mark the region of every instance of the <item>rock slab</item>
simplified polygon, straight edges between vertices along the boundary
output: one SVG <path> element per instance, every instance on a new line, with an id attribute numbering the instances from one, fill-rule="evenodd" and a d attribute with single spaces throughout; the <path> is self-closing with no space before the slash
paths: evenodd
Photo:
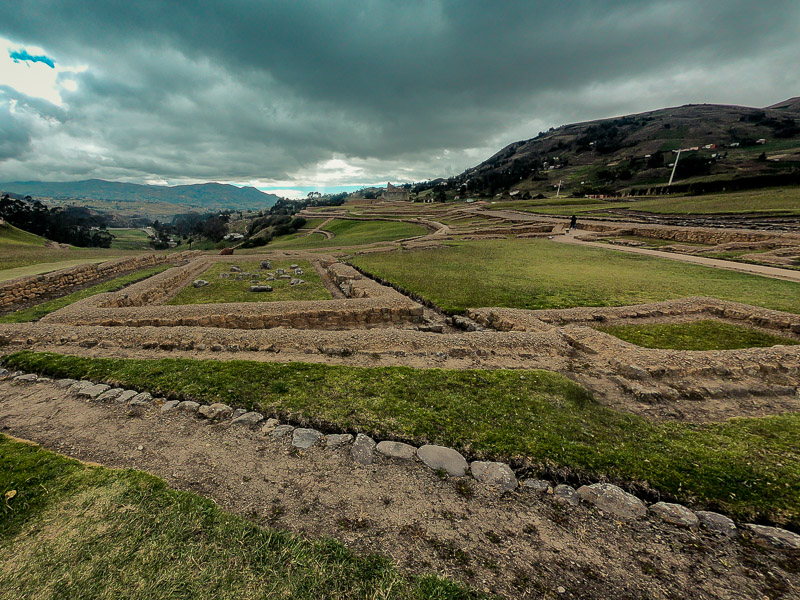
<path id="1" fill-rule="evenodd" d="M 787 549 L 796 550 L 800 549 L 800 535 L 784 529 L 754 524 L 745 524 L 744 528 L 755 537 L 757 541 L 782 549 Z"/>
<path id="2" fill-rule="evenodd" d="M 77 396 L 82 398 L 95 399 L 105 392 L 110 389 L 110 386 L 103 384 L 93 384 L 95 385 L 81 387 L 76 393 Z"/>
<path id="3" fill-rule="evenodd" d="M 387 457 L 409 460 L 413 459 L 416 455 L 416 448 L 408 444 L 394 441 L 383 441 L 377 444 L 376 449 L 377 451 Z"/>
<path id="4" fill-rule="evenodd" d="M 298 428 L 294 430 L 292 438 L 292 446 L 302 449 L 308 449 L 314 445 L 323 437 L 322 433 L 316 430 L 307 428 Z"/>
<path id="5" fill-rule="evenodd" d="M 491 462 L 475 461 L 470 464 L 470 469 L 473 476 L 478 482 L 506 491 L 515 489 L 519 484 L 514 473 L 508 465 L 500 462 Z"/>
<path id="6" fill-rule="evenodd" d="M 554 497 L 557 502 L 561 504 L 572 505 L 574 506 L 579 504 L 579 498 L 575 489 L 571 486 L 564 484 L 560 484 L 555 487 L 553 491 Z"/>
<path id="7" fill-rule="evenodd" d="M 171 400 L 166 402 L 162 405 L 160 409 L 161 413 L 166 413 L 176 411 L 181 401 L 175 400 Z"/>
<path id="8" fill-rule="evenodd" d="M 435 471 L 442 470 L 446 471 L 448 475 L 456 477 L 465 475 L 468 469 L 468 464 L 464 457 L 456 451 L 450 448 L 429 444 L 423 446 L 417 450 L 417 455 L 424 464 Z"/>
<path id="9" fill-rule="evenodd" d="M 697 528 L 699 525 L 699 520 L 695 513 L 684 506 L 677 504 L 663 502 L 659 502 L 650 506 L 649 510 L 654 514 L 666 522 L 680 527 Z"/>
<path id="10" fill-rule="evenodd" d="M 356 437 L 351 449 L 351 456 L 354 461 L 363 465 L 369 465 L 373 463 L 376 444 L 374 440 L 368 436 L 361 433 L 359 433 Z"/>
<path id="11" fill-rule="evenodd" d="M 626 492 L 617 486 L 607 483 L 598 483 L 578 488 L 577 494 L 580 499 L 595 506 L 599 509 L 623 519 L 634 519 L 643 518 L 647 513 L 647 507 L 640 499 Z"/>
<path id="12" fill-rule="evenodd" d="M 264 418 L 262 414 L 254 411 L 250 411 L 240 415 L 233 419 L 232 423 L 237 424 L 242 424 L 250 426 L 255 425 L 261 422 Z"/>
<path id="13" fill-rule="evenodd" d="M 210 420 L 218 420 L 230 417 L 233 411 L 231 407 L 223 403 L 212 403 L 214 404 L 201 406 L 198 410 L 198 414 L 207 418 Z"/>
<path id="14" fill-rule="evenodd" d="M 325 441 L 326 447 L 330 449 L 334 449 L 342 446 L 348 444 L 353 441 L 353 436 L 350 434 L 332 434 L 327 436 Z"/>
<path id="15" fill-rule="evenodd" d="M 715 512 L 709 511 L 696 511 L 695 513 L 701 525 L 712 532 L 724 535 L 728 537 L 734 537 L 737 533 L 737 528 L 733 520 L 725 516 Z"/>
<path id="16" fill-rule="evenodd" d="M 552 493 L 552 486 L 550 482 L 545 480 L 537 479 L 527 479 L 522 482 L 522 486 L 532 489 L 540 493 Z"/>
<path id="17" fill-rule="evenodd" d="M 270 433 L 271 437 L 275 439 L 281 439 L 285 437 L 291 433 L 294 429 L 294 427 L 290 425 L 277 425 Z"/>

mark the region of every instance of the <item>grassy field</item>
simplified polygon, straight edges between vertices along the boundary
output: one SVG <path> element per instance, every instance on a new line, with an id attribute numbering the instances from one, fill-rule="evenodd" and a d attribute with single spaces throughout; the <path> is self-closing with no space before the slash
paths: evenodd
<path id="1" fill-rule="evenodd" d="M 799 345 L 798 341 L 748 328 L 711 320 L 703 320 L 685 323 L 603 326 L 598 326 L 597 329 L 634 344 L 649 348 L 660 348 L 682 350 L 721 350 L 756 347 L 767 347 L 781 344 L 786 345 Z"/>
<path id="2" fill-rule="evenodd" d="M 319 275 L 308 261 L 296 260 L 288 260 L 282 261 L 272 260 L 272 269 L 265 271 L 260 268 L 260 261 L 229 263 L 218 263 L 197 277 L 209 281 L 210 285 L 198 289 L 189 284 L 167 304 L 201 304 L 231 302 L 264 302 L 294 300 L 326 300 L 332 297 L 325 287 Z M 279 268 L 283 268 L 294 278 L 302 278 L 306 283 L 291 287 L 289 279 L 277 279 L 271 282 L 261 278 L 257 282 L 267 284 L 273 287 L 273 291 L 256 293 L 250 291 L 251 280 L 222 279 L 218 276 L 224 272 L 229 272 L 232 264 L 240 266 L 243 272 L 258 273 L 274 272 Z M 304 270 L 303 275 L 294 275 L 293 270 L 289 269 L 290 264 L 297 264 Z"/>
<path id="3" fill-rule="evenodd" d="M 430 300 L 448 312 L 462 312 L 469 307 L 497 306 L 528 309 L 563 308 L 582 306 L 618 306 L 695 296 L 709 296 L 800 314 L 800 284 L 730 271 L 680 263 L 671 260 L 534 239 L 530 240 L 499 240 L 456 243 L 437 249 L 405 251 L 358 256 L 351 259 L 356 266 Z"/>
<path id="4" fill-rule="evenodd" d="M 0 281 L 22 276 L 55 270 L 88 262 L 99 262 L 106 260 L 136 253 L 117 249 L 81 248 L 71 246 L 66 249 L 45 247 L 46 239 L 29 233 L 7 224 L 2 224 L 0 228 Z M 3 272 L 14 268 L 16 271 Z"/>
<path id="5" fill-rule="evenodd" d="M 150 243 L 150 239 L 142 229 L 109 229 L 109 231 L 114 237 L 111 247 L 112 249 L 131 250 L 152 250 Z"/>
<path id="6" fill-rule="evenodd" d="M 330 222 L 324 229 L 333 233 L 335 237 L 331 239 L 325 239 L 317 235 L 306 237 L 296 237 L 291 239 L 279 238 L 268 245 L 268 249 L 286 248 L 291 249 L 305 249 L 329 247 L 361 245 L 406 238 L 415 236 L 424 235 L 428 231 L 423 227 L 418 225 L 399 222 L 383 221 L 354 221 L 341 219 Z"/>
<path id="7" fill-rule="evenodd" d="M 637 483 L 686 503 L 722 509 L 742 519 L 762 517 L 779 523 L 800 525 L 800 414 L 734 420 L 716 424 L 653 423 L 644 418 L 602 407 L 581 387 L 560 375 L 543 371 L 413 369 L 404 367 L 364 368 L 297 363 L 282 364 L 235 361 L 93 359 L 27 351 L 4 357 L 5 366 L 54 376 L 102 380 L 172 398 L 190 398 L 204 403 L 221 402 L 259 410 L 268 415 L 340 431 L 364 431 L 377 437 L 443 444 L 458 448 L 470 456 L 501 459 L 526 457 L 541 473 L 553 469 L 591 482 L 606 476 L 615 481 Z"/>
<path id="8" fill-rule="evenodd" d="M 662 214 L 743 214 L 752 213 L 778 215 L 800 215 L 800 187 L 785 187 L 694 196 L 663 196 L 651 199 L 638 200 L 608 201 L 579 198 L 569 198 L 498 202 L 488 205 L 491 210 L 518 210 L 558 216 L 568 216 L 572 214 L 581 214 L 600 213 L 609 209 L 625 209 Z"/>
<path id="9" fill-rule="evenodd" d="M 234 599 L 286 598 L 307 599 L 464 599 L 481 597 L 432 576 L 415 577 L 403 574 L 387 559 L 375 555 L 360 557 L 331 539 L 311 541 L 290 534 L 260 527 L 244 519 L 221 511 L 214 502 L 191 493 L 172 490 L 160 479 L 135 470 L 115 470 L 83 464 L 0 434 L 0 597 L 10 600 L 45 598 L 93 599 L 98 598 L 158 599 L 171 600 L 203 598 Z"/>

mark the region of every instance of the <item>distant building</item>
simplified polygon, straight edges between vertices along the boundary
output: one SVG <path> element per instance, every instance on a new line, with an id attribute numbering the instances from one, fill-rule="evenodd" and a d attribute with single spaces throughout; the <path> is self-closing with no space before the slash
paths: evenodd
<path id="1" fill-rule="evenodd" d="M 389 182 L 387 182 L 387 186 L 381 195 L 381 199 L 385 201 L 409 201 L 409 192 L 405 189 L 394 186 Z"/>

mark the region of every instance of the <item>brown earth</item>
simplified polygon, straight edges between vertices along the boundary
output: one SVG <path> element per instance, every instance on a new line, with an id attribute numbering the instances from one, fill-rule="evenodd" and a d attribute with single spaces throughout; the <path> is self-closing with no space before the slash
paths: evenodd
<path id="1" fill-rule="evenodd" d="M 113 467 L 142 469 L 164 478 L 170 486 L 210 496 L 220 506 L 263 525 L 288 530 L 311 538 L 333 536 L 358 552 L 380 552 L 411 573 L 433 572 L 471 586 L 511 598 L 736 598 L 791 598 L 800 593 L 800 554 L 760 547 L 746 538 L 732 540 L 667 525 L 654 519 L 622 522 L 589 507 L 557 505 L 552 496 L 526 489 L 501 494 L 465 478 L 442 479 L 419 463 L 381 458 L 369 467 L 353 463 L 346 448 L 331 450 L 316 446 L 305 452 L 240 425 L 213 424 L 180 414 L 161 416 L 156 408 L 131 410 L 121 406 L 89 403 L 71 397 L 50 383 L 24 385 L 0 381 L 0 430 L 76 458 Z"/>

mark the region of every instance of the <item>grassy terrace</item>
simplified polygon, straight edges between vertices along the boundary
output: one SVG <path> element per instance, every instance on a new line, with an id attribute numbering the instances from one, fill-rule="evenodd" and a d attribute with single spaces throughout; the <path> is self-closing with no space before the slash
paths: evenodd
<path id="1" fill-rule="evenodd" d="M 129 228 L 127 229 L 109 229 L 109 231 L 114 237 L 111 247 L 114 249 L 131 250 L 152 250 L 150 243 L 150 239 L 142 229 Z"/>
<path id="2" fill-rule="evenodd" d="M 172 265 L 161 265 L 126 274 L 94 286 L 68 294 L 59 298 L 44 302 L 37 305 L 19 310 L 0 317 L 0 323 L 20 323 L 38 320 L 48 314 L 80 300 L 97 294 L 116 291 L 128 285 L 148 278 L 172 267 Z"/>
<path id="3" fill-rule="evenodd" d="M 679 298 L 696 295 L 713 297 L 796 313 L 800 312 L 800 284 L 707 267 L 679 263 L 671 260 L 533 239 L 529 240 L 501 240 L 454 243 L 441 248 L 356 256 L 351 260 L 356 266 L 430 300 L 449 312 L 463 312 L 466 308 L 496 306 L 529 309 L 564 308 L 580 306 L 618 306 Z"/>
<path id="4" fill-rule="evenodd" d="M 272 269 L 265 271 L 260 268 L 260 261 L 228 263 L 222 262 L 214 265 L 197 278 L 209 281 L 210 285 L 200 288 L 195 288 L 190 284 L 166 304 L 178 305 L 235 302 L 252 302 L 318 300 L 332 299 L 316 271 L 308 261 L 296 260 L 288 260 L 284 261 L 272 260 Z M 306 283 L 291 287 L 289 279 L 278 279 L 269 282 L 262 278 L 254 281 L 248 280 L 223 279 L 219 277 L 221 273 L 226 272 L 236 275 L 229 270 L 233 264 L 240 266 L 243 272 L 255 273 L 259 274 L 269 272 L 274 274 L 276 269 L 283 268 L 294 278 L 302 278 Z M 267 284 L 273 287 L 273 292 L 250 292 L 251 284 L 256 282 Z M 289 266 L 296 263 L 304 271 L 303 275 L 295 275 Z"/>
<path id="5" fill-rule="evenodd" d="M 798 341 L 748 328 L 711 320 L 703 320 L 685 323 L 603 326 L 598 326 L 597 329 L 634 344 L 649 348 L 658 348 L 682 350 L 723 350 L 756 347 L 767 347 L 780 344 L 787 345 L 799 345 Z"/>
<path id="6" fill-rule="evenodd" d="M 800 415 L 738 419 L 716 424 L 655 423 L 641 417 L 601 407 L 583 388 L 559 375 L 543 371 L 410 369 L 405 367 L 363 368 L 297 363 L 284 364 L 231 361 L 96 359 L 26 351 L 4 357 L 5 366 L 53 376 L 103 380 L 173 398 L 193 399 L 206 403 L 220 401 L 329 430 L 365 431 L 380 439 L 394 438 L 419 443 L 427 441 L 457 447 L 470 457 L 528 458 L 538 472 L 571 472 L 576 479 L 594 481 L 602 477 L 651 490 L 690 504 L 723 510 L 743 519 L 762 517 L 778 523 L 800 526 Z"/>
<path id="7" fill-rule="evenodd" d="M 388 241 L 423 235 L 428 232 L 425 228 L 418 225 L 400 222 L 384 221 L 356 221 L 339 219 L 333 221 L 323 228 L 335 235 L 332 239 L 324 239 L 321 235 L 316 235 L 307 237 L 279 238 L 268 245 L 267 250 L 284 248 L 289 249 L 307 249 L 329 247 L 363 245 L 377 242 Z"/>
<path id="8" fill-rule="evenodd" d="M 455 600 L 480 597 L 432 576 L 415 577 L 401 574 L 388 559 L 376 556 L 359 557 L 334 540 L 309 541 L 293 535 L 259 527 L 242 518 L 221 511 L 212 501 L 191 493 L 172 490 L 159 478 L 133 470 L 121 471 L 87 465 L 0 435 L 0 597 L 10 600 L 37 598 L 113 598 L 178 600 L 199 598 L 242 599 L 270 598 L 415 599 Z"/>

